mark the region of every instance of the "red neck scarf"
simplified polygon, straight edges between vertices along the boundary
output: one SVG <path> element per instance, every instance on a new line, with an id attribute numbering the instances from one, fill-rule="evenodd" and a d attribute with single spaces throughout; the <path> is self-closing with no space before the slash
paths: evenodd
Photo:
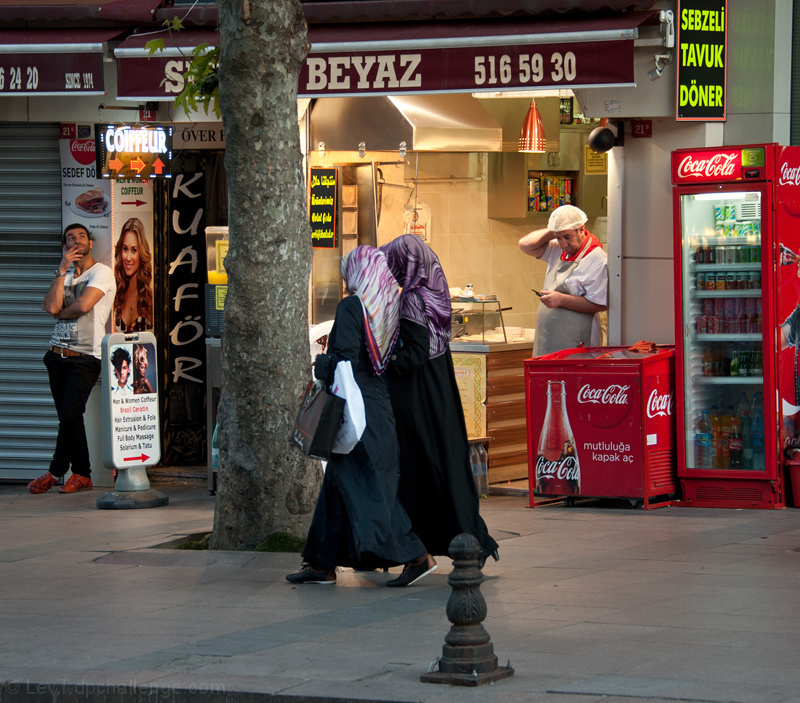
<path id="1" fill-rule="evenodd" d="M 596 248 L 602 249 L 602 246 L 598 239 L 591 233 L 587 230 L 585 230 L 586 236 L 583 246 L 572 256 L 567 256 L 566 252 L 562 251 L 560 259 L 562 261 L 575 261 L 580 258 L 581 258 Z"/>

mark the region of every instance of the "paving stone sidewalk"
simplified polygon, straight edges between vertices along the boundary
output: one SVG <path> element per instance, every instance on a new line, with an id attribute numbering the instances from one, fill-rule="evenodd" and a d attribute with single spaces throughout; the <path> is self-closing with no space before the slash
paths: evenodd
<path id="1" fill-rule="evenodd" d="M 299 555 L 175 550 L 163 545 L 211 530 L 215 500 L 203 486 L 158 485 L 171 499 L 165 508 L 99 511 L 95 506 L 104 489 L 72 495 L 29 495 L 22 485 L 0 485 L 0 703 L 51 701 L 210 701 L 296 703 L 310 701 L 610 703 L 689 701 L 720 703 L 800 703 L 800 510 L 756 511 L 670 507 L 646 512 L 623 503 L 586 501 L 572 507 L 556 504 L 529 509 L 523 495 L 493 496 L 481 502 L 485 521 L 500 544 L 500 562 L 487 562 L 482 589 L 489 612 L 484 622 L 502 666 L 509 661 L 516 675 L 493 685 L 470 688 L 420 683 L 420 676 L 440 654 L 450 624 L 446 616 L 450 559 L 439 557 L 440 569 L 409 589 L 383 587 L 392 574 L 340 572 L 336 586 L 291 586 L 283 577 L 299 565 Z"/>

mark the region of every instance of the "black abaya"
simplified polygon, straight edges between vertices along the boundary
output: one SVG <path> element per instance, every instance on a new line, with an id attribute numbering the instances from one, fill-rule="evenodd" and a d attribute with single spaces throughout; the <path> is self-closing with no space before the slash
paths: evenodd
<path id="1" fill-rule="evenodd" d="M 397 496 L 399 452 L 391 404 L 383 377 L 375 375 L 366 347 L 362 306 L 358 296 L 352 295 L 341 301 L 337 307 L 334 325 L 329 336 L 327 355 L 316 363 L 331 368 L 331 377 L 325 380 L 330 384 L 336 363 L 341 360 L 351 360 L 354 376 L 363 396 L 367 426 L 360 441 L 348 455 L 332 454 L 327 466 L 320 494 L 302 556 L 305 561 L 323 569 L 332 569 L 337 565 L 368 569 L 408 563 L 426 552 L 425 547 L 411 530 L 411 523 Z"/>
<path id="2" fill-rule="evenodd" d="M 431 555 L 448 555 L 450 541 L 459 534 L 466 532 L 476 537 L 482 548 L 481 559 L 497 551 L 497 543 L 490 535 L 479 513 L 479 496 L 474 482 L 469 456 L 469 442 L 450 349 L 433 358 L 429 358 L 429 340 L 427 327 L 407 319 L 401 319 L 399 341 L 387 371 L 387 382 L 395 416 L 401 455 L 400 466 L 400 500 L 411 519 L 412 527 Z"/>

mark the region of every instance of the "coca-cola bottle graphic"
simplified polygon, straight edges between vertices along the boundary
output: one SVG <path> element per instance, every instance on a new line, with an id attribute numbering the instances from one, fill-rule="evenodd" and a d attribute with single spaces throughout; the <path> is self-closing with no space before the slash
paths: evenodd
<path id="1" fill-rule="evenodd" d="M 566 407 L 565 381 L 548 381 L 547 406 L 538 446 L 535 467 L 535 483 L 537 493 L 541 495 L 580 495 L 580 470 L 574 436 L 569 423 Z"/>

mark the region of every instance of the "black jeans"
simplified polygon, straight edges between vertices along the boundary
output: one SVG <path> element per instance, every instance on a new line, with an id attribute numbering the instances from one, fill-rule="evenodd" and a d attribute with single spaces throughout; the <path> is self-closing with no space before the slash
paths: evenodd
<path id="1" fill-rule="evenodd" d="M 83 416 L 88 398 L 100 374 L 101 362 L 93 356 L 85 355 L 74 357 L 63 357 L 49 350 L 44 357 L 44 363 L 48 371 L 50 386 L 58 415 L 59 423 L 55 450 L 50 466 L 50 473 L 56 477 L 63 477 L 70 468 L 74 474 L 90 477 L 91 469 Z"/>

